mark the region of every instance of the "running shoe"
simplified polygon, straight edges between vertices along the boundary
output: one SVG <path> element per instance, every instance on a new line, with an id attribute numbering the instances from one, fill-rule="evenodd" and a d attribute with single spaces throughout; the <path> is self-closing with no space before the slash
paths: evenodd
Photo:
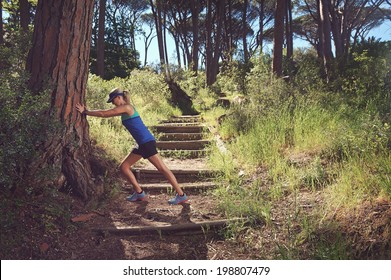
<path id="1" fill-rule="evenodd" d="M 127 200 L 131 202 L 142 201 L 146 198 L 146 195 L 144 191 L 141 192 L 143 193 L 139 193 L 135 192 L 130 196 L 127 197 Z"/>
<path id="2" fill-rule="evenodd" d="M 168 201 L 169 204 L 172 205 L 177 205 L 185 202 L 188 201 L 188 198 L 186 194 L 185 194 L 182 196 L 181 196 L 178 194 L 176 194 L 176 196 Z"/>

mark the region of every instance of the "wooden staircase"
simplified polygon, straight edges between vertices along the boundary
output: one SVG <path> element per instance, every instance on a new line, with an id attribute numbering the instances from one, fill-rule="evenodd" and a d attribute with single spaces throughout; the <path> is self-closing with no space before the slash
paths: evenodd
<path id="1" fill-rule="evenodd" d="M 186 158 L 187 162 L 184 159 L 182 167 L 170 168 L 183 188 L 184 189 L 210 189 L 216 185 L 210 180 L 216 175 L 215 171 L 204 168 L 194 168 L 185 165 L 192 165 L 191 159 L 197 159 L 204 158 L 208 153 L 207 147 L 213 143 L 208 139 L 210 135 L 206 126 L 202 124 L 202 120 L 200 116 L 182 116 L 180 117 L 174 117 L 169 120 L 163 121 L 160 125 L 150 128 L 157 134 L 157 147 L 163 158 L 171 157 L 180 158 Z M 163 190 L 171 186 L 166 183 L 167 181 L 159 171 L 152 167 L 146 168 L 134 168 L 133 171 L 143 188 L 154 190 L 159 189 L 159 184 Z"/>
<path id="2" fill-rule="evenodd" d="M 147 193 L 148 201 L 128 204 L 125 211 L 131 216 L 126 217 L 124 212 L 114 221 L 115 227 L 96 228 L 92 230 L 102 234 L 109 233 L 114 234 L 133 235 L 161 235 L 166 233 L 170 236 L 178 234 L 183 236 L 187 235 L 202 234 L 218 232 L 220 228 L 225 227 L 230 223 L 239 221 L 236 219 L 226 219 L 218 213 L 203 213 L 203 205 L 207 204 L 212 205 L 216 204 L 215 198 L 207 192 L 216 187 L 214 180 L 217 171 L 211 170 L 204 165 L 208 151 L 208 146 L 215 144 L 211 139 L 211 134 L 199 116 L 183 116 L 172 118 L 152 128 L 158 140 L 157 145 L 163 160 L 176 177 L 181 187 L 189 197 L 189 201 L 181 205 L 171 206 L 165 201 L 161 202 L 163 197 L 172 197 L 174 190 L 164 177 L 148 161 L 146 166 L 133 167 L 133 171 L 141 186 Z M 186 154 L 186 158 L 173 159 L 172 155 L 177 156 Z M 124 191 L 130 193 L 134 190 L 131 186 Z M 149 217 L 154 217 L 154 221 L 144 220 Z M 137 215 L 142 215 L 141 222 Z M 189 159 L 189 155 L 194 156 Z"/>

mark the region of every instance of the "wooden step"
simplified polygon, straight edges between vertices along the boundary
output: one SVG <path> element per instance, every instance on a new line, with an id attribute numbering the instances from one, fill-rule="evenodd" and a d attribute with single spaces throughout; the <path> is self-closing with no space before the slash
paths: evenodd
<path id="1" fill-rule="evenodd" d="M 171 119 L 161 121 L 161 123 L 190 123 L 199 122 L 201 121 L 201 117 L 198 115 L 193 116 L 189 115 L 187 116 L 180 116 L 169 118 Z"/>
<path id="2" fill-rule="evenodd" d="M 197 124 L 191 125 L 184 125 L 186 126 L 176 123 L 168 125 L 159 125 L 151 127 L 152 129 L 158 133 L 201 133 L 205 131 L 206 131 L 206 126 Z"/>
<path id="3" fill-rule="evenodd" d="M 158 140 L 163 141 L 175 141 L 173 140 L 180 141 L 197 140 L 201 140 L 205 138 L 207 136 L 203 133 L 165 133 L 158 136 Z"/>
<path id="4" fill-rule="evenodd" d="M 209 153 L 209 151 L 204 149 L 205 150 L 161 150 L 160 149 L 159 154 L 164 157 L 180 158 L 184 159 L 183 158 L 189 159 L 200 158 L 206 157 Z"/>
<path id="5" fill-rule="evenodd" d="M 183 190 L 188 191 L 204 191 L 214 189 L 217 187 L 216 183 L 209 181 L 202 181 L 200 182 L 189 182 L 181 183 L 180 185 Z M 162 183 L 147 183 L 141 184 L 142 189 L 146 191 L 147 192 L 158 192 L 165 191 L 173 189 L 172 188 L 171 184 L 164 182 L 160 182 Z M 131 185 L 124 187 L 127 189 L 133 190 L 133 187 Z"/>
<path id="6" fill-rule="evenodd" d="M 121 227 L 99 228 L 93 228 L 92 231 L 101 234 L 121 234 L 129 236 L 148 235 L 182 234 L 187 232 L 189 234 L 194 234 L 194 232 L 198 232 L 206 234 L 209 232 L 214 232 L 217 230 L 227 226 L 230 223 L 245 223 L 249 221 L 240 217 L 235 219 L 216 220 L 193 223 L 192 222 L 161 226 L 139 226 L 133 227 L 129 226 Z"/>
<path id="7" fill-rule="evenodd" d="M 209 170 L 202 170 L 196 169 L 198 170 L 184 169 L 179 170 L 177 169 L 170 170 L 173 172 L 178 182 L 182 183 L 187 182 L 206 181 L 215 176 L 216 172 Z M 139 168 L 141 169 L 131 169 L 140 183 L 147 182 L 145 183 L 167 182 L 167 180 L 158 170 L 154 169 L 145 169 Z"/>
<path id="8" fill-rule="evenodd" d="M 190 140 L 188 141 L 157 141 L 156 144 L 158 149 L 165 150 L 201 150 L 205 148 L 206 146 L 210 144 L 210 141 L 206 140 Z"/>

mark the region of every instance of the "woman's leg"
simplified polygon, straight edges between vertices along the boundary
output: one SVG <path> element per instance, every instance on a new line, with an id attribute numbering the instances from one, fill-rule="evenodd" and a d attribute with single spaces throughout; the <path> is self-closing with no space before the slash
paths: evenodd
<path id="1" fill-rule="evenodd" d="M 159 172 L 161 172 L 173 187 L 177 193 L 178 194 L 182 197 L 184 193 L 180 187 L 178 183 L 176 178 L 172 172 L 164 163 L 160 157 L 159 154 L 156 154 L 152 156 L 147 159 L 156 167 Z"/>
<path id="2" fill-rule="evenodd" d="M 120 170 L 121 172 L 128 181 L 133 185 L 134 189 L 137 193 L 141 193 L 143 191 L 142 190 L 133 173 L 131 170 L 131 168 L 136 162 L 142 158 L 142 156 L 137 154 L 131 153 L 123 160 L 123 161 L 120 166 Z"/>

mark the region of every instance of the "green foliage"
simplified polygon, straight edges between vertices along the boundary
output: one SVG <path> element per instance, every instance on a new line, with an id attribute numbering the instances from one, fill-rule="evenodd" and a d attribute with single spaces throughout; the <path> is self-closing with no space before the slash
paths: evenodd
<path id="1" fill-rule="evenodd" d="M 245 93 L 230 85 L 235 85 L 235 75 L 220 76 L 221 84 L 235 89 L 234 94 L 244 95 L 247 101 L 242 104 L 231 106 L 219 126 L 219 132 L 226 141 L 227 154 L 215 151 L 211 155 L 211 164 L 222 171 L 219 181 L 222 186 L 217 193 L 221 201 L 219 209 L 228 215 L 239 217 L 244 216 L 261 218 L 267 221 L 270 216 L 270 206 L 264 201 L 271 201 L 277 204 L 300 189 L 312 192 L 324 191 L 325 207 L 317 210 L 316 216 L 301 224 L 301 231 L 292 235 L 286 244 L 277 244 L 277 253 L 284 258 L 299 258 L 301 253 L 298 249 L 304 242 L 310 244 L 312 257 L 319 258 L 345 259 L 350 257 L 345 251 L 351 245 L 338 235 L 333 239 L 317 233 L 319 217 L 327 217 L 331 209 L 350 208 L 356 207 L 364 201 L 384 197 L 390 198 L 390 157 L 391 137 L 390 128 L 391 106 L 389 79 L 389 58 L 378 53 L 374 54 L 371 50 L 357 51 L 354 61 L 346 75 L 339 77 L 344 83 L 343 90 L 338 91 L 330 85 L 326 85 L 321 79 L 316 54 L 303 52 L 296 54 L 296 73 L 288 83 L 273 78 L 262 59 L 254 61 L 254 66 L 246 76 Z M 250 202 L 246 205 L 240 205 L 236 202 L 241 199 Z M 254 193 L 254 185 L 258 186 L 262 191 Z M 236 232 L 240 232 L 244 227 L 238 227 Z M 241 173 L 249 176 L 238 177 Z"/>
<path id="2" fill-rule="evenodd" d="M 46 113 L 49 107 L 48 99 L 47 95 L 34 96 L 25 89 L 19 87 L 19 89 L 10 87 L 10 84 L 14 82 L 9 80 L 5 81 L 3 79 L 0 88 L 1 92 L 0 101 L 2 104 L 2 110 L 0 116 L 0 124 L 1 128 L 0 141 L 1 145 L 0 164 L 0 185 L 26 185 L 29 183 L 24 181 L 24 174 L 33 160 L 38 156 L 38 148 L 48 136 L 48 130 L 50 127 L 49 121 Z"/>
<path id="3" fill-rule="evenodd" d="M 368 41 L 359 42 L 353 52 L 349 63 L 342 78 L 342 89 L 350 103 L 361 108 L 367 105 L 368 101 L 377 103 L 376 106 L 381 106 L 383 111 L 389 109 L 381 105 L 387 100 L 389 105 L 391 100 L 390 98 L 391 86 L 390 80 L 391 74 L 391 42 L 382 42 L 372 39 L 368 39 Z"/>
<path id="4" fill-rule="evenodd" d="M 173 75 L 174 80 L 178 83 L 183 90 L 191 97 L 193 104 L 196 110 L 203 111 L 209 110 L 215 106 L 216 100 L 218 96 L 214 91 L 208 88 L 205 88 L 206 80 L 205 72 L 198 72 L 197 75 L 192 71 L 188 70 L 189 71 L 176 71 Z"/>
<path id="5" fill-rule="evenodd" d="M 125 78 L 129 76 L 132 70 L 139 68 L 140 64 L 139 57 L 139 53 L 136 49 L 136 39 L 137 33 L 143 32 L 141 27 L 142 23 L 141 17 L 148 8 L 148 1 L 107 1 L 106 6 L 104 36 L 104 78 L 108 80 L 118 77 Z M 90 70 L 92 74 L 97 74 L 97 57 L 98 35 L 100 12 L 96 4 L 94 11 L 92 30 L 92 37 L 90 61 L 91 65 Z"/>
<path id="6" fill-rule="evenodd" d="M 240 94 L 246 94 L 247 91 L 246 86 L 246 79 L 245 79 L 249 66 L 242 63 L 238 61 L 233 61 L 225 64 L 222 68 L 219 73 L 217 78 L 217 82 L 213 86 L 215 91 L 219 93 L 223 94 L 227 96 L 234 96 Z"/>
<path id="7" fill-rule="evenodd" d="M 139 55 L 137 51 L 124 47 L 105 43 L 105 57 L 104 61 L 105 63 L 105 67 L 104 78 L 108 80 L 112 79 L 116 77 L 126 78 L 130 74 L 132 70 L 138 68 L 140 63 L 139 64 L 138 57 Z M 91 49 L 90 60 L 90 70 L 92 74 L 97 74 L 97 50 L 93 45 Z"/>
<path id="8" fill-rule="evenodd" d="M 27 47 L 18 47 L 24 44 L 28 45 L 26 36 L 15 36 L 12 45 L 0 46 L 0 54 L 1 64 L 7 66 L 0 74 L 0 101 L 2 105 L 2 109 L 0 115 L 0 144 L 1 148 L 0 153 L 0 185 L 8 189 L 12 187 L 19 186 L 28 187 L 30 182 L 25 181 L 24 175 L 32 161 L 39 155 L 39 149 L 44 141 L 49 137 L 51 129 L 54 125 L 48 116 L 50 99 L 48 94 L 32 95 L 26 87 L 28 77 L 24 70 L 24 60 L 26 57 Z M 45 172 L 44 170 L 41 174 L 36 174 L 37 178 Z"/>
<path id="9" fill-rule="evenodd" d="M 294 53 L 295 70 L 291 80 L 295 86 L 296 90 L 303 94 L 308 94 L 315 91 L 317 96 L 323 87 L 324 89 L 324 82 L 320 75 L 321 71 L 321 64 L 319 60 L 318 56 L 315 50 L 311 49 L 297 49 Z"/>

